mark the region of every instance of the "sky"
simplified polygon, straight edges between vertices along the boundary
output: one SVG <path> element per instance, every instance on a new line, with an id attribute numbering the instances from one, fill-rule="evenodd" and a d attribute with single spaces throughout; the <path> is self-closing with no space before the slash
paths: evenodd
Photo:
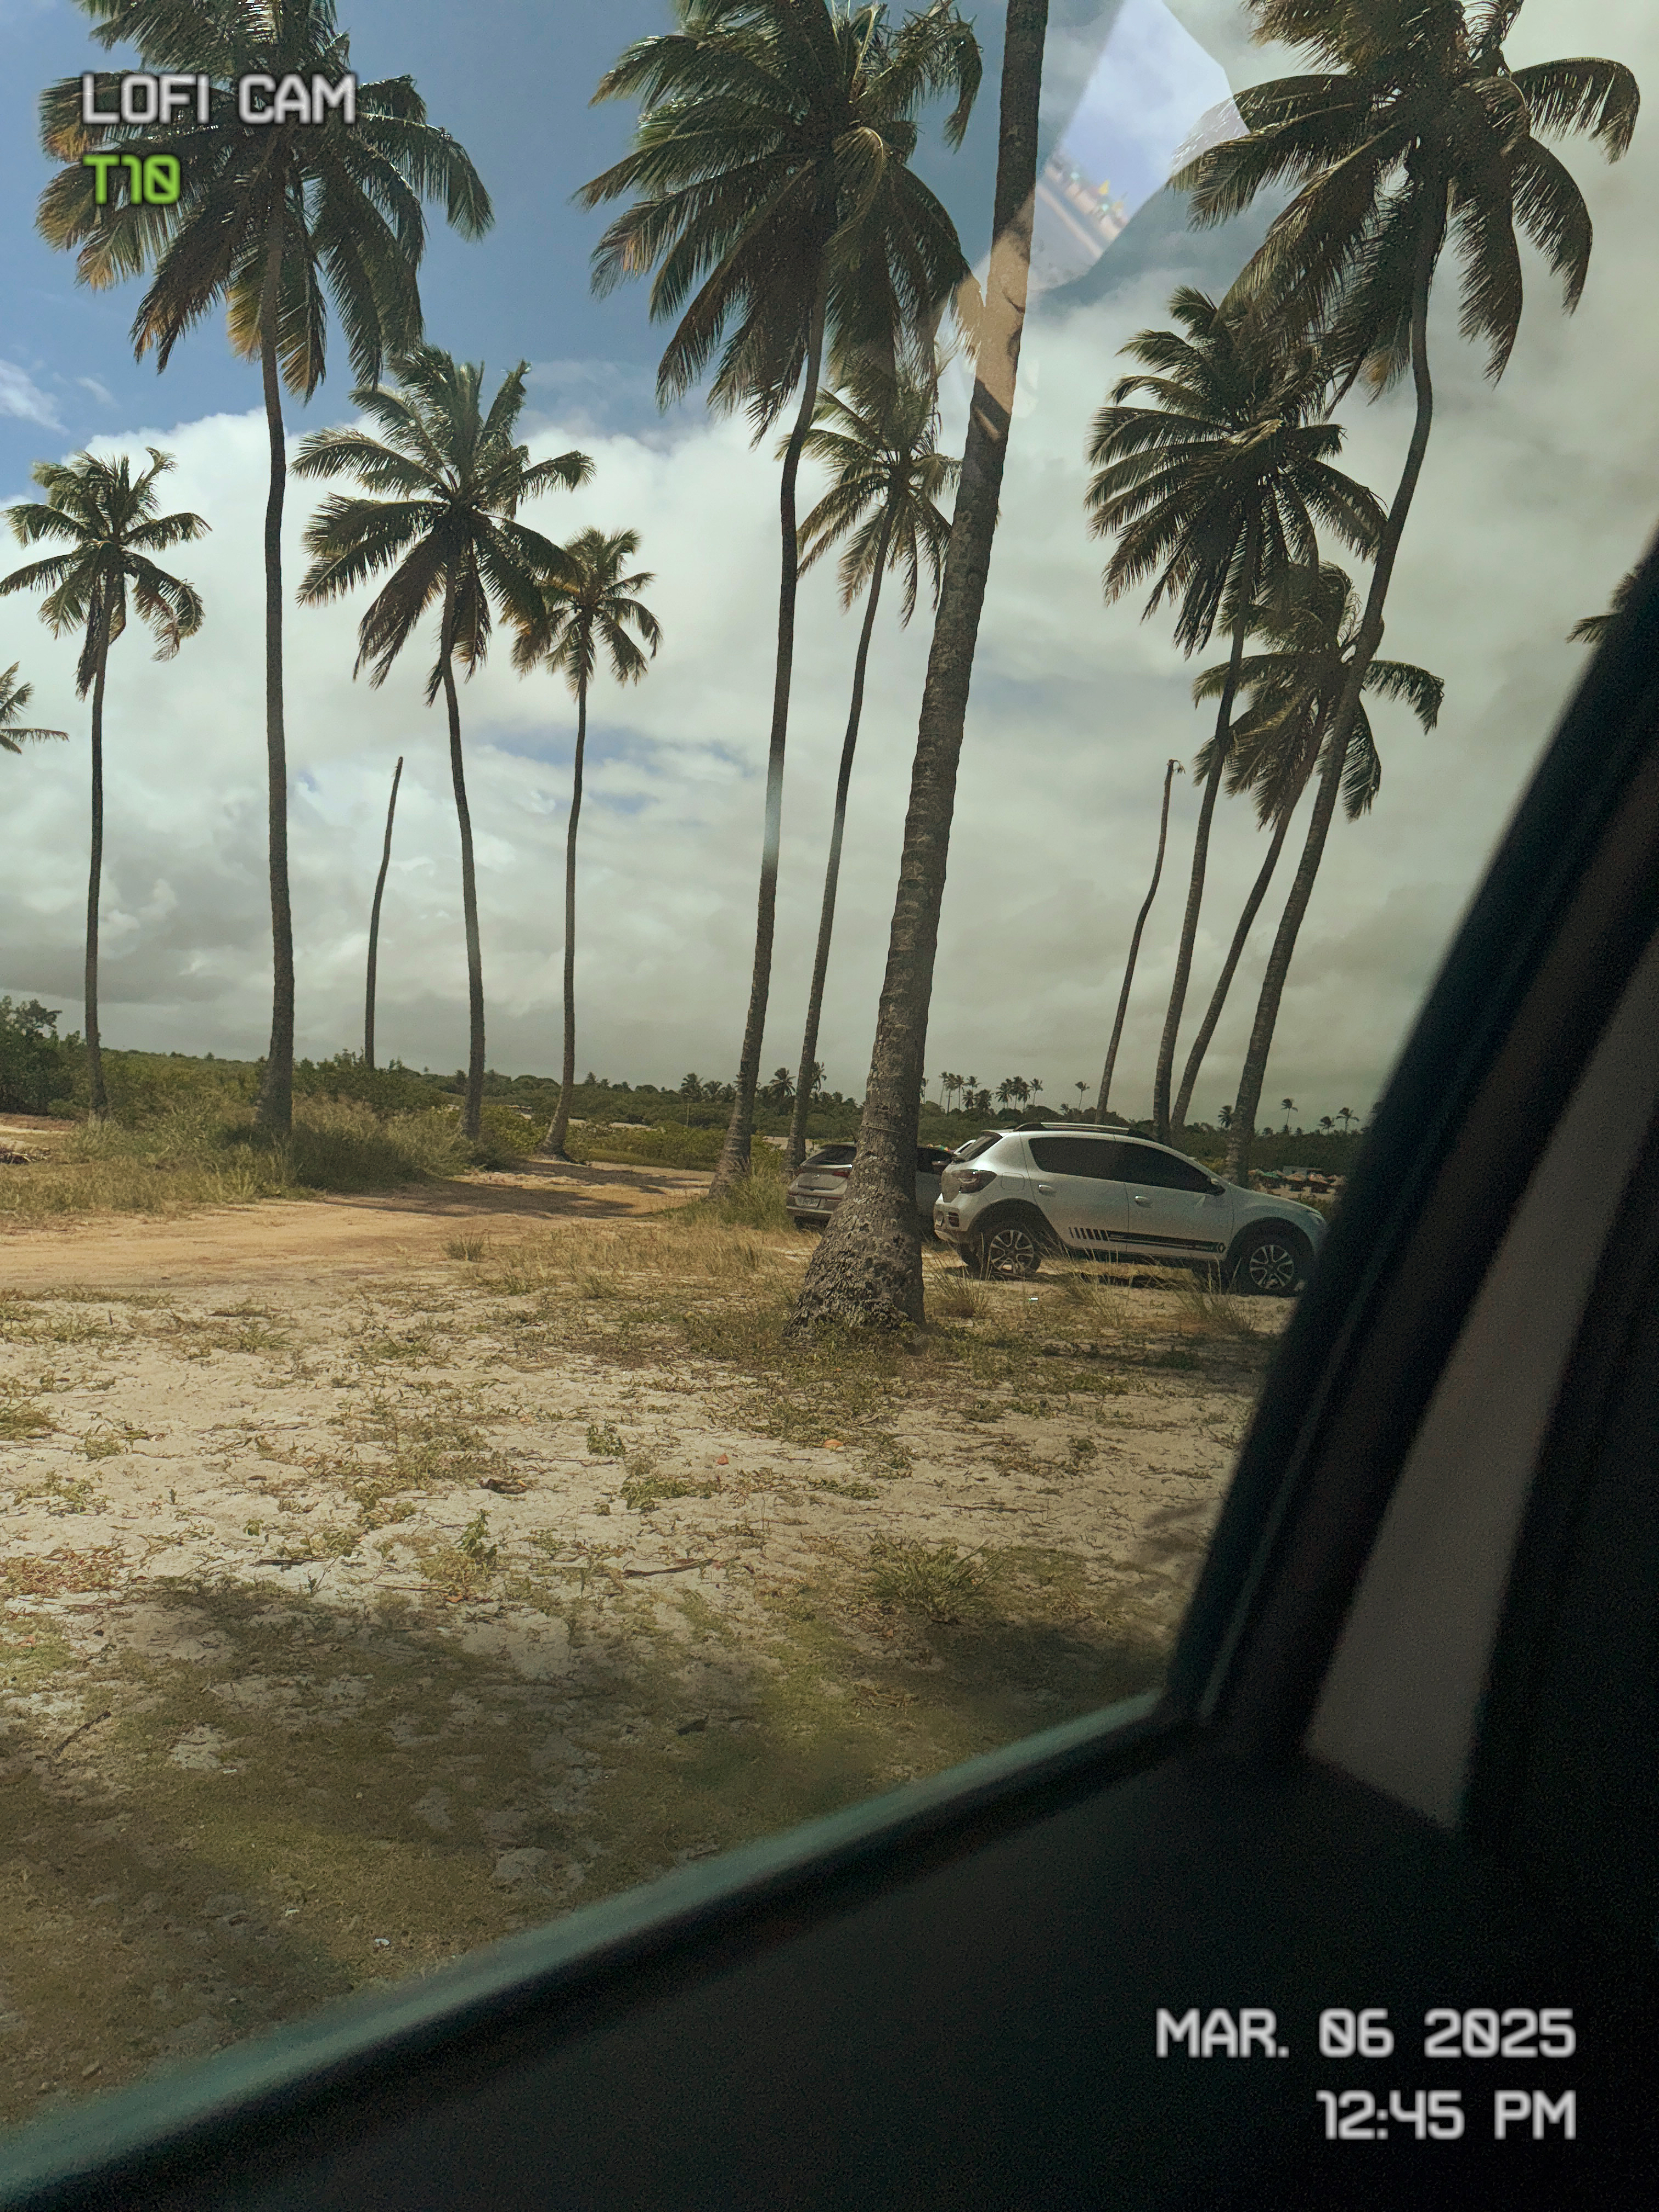
<path id="1" fill-rule="evenodd" d="M 631 112 L 586 96 L 627 39 L 665 27 L 659 0 L 483 0 L 465 14 L 435 0 L 342 0 L 362 75 L 407 70 L 474 157 L 497 204 L 495 230 L 466 245 L 434 223 L 422 281 L 430 337 L 498 374 L 528 359 L 532 451 L 588 453 L 593 481 L 526 515 L 560 538 L 588 523 L 637 529 L 665 643 L 644 684 L 593 696 L 578 916 L 579 1069 L 660 1084 L 732 1074 L 746 1010 L 776 592 L 776 461 L 697 396 L 660 413 L 644 286 L 592 295 L 586 261 L 601 225 L 570 194 L 626 147 Z M 930 1070 L 1042 1079 L 1052 1103 L 1096 1089 L 1131 927 L 1150 876 L 1165 757 L 1189 761 L 1207 732 L 1166 622 L 1101 599 L 1104 548 L 1084 526 L 1085 440 L 1133 332 L 1161 321 L 1176 281 L 1225 288 L 1249 241 L 1247 228 L 1193 237 L 1153 173 L 1219 94 L 1295 64 L 1253 46 L 1233 0 L 1055 0 L 1045 81 L 1044 143 L 1083 137 L 1116 189 L 1152 195 L 1087 280 L 1046 296 L 1033 313 L 973 684 L 928 1042 Z M 1370 817 L 1336 827 L 1286 992 L 1266 1096 L 1294 1097 L 1297 1122 L 1370 1105 L 1584 660 L 1565 632 L 1606 597 L 1651 534 L 1659 502 L 1659 423 L 1652 395 L 1659 152 L 1649 124 L 1621 166 L 1568 145 L 1598 228 L 1589 289 L 1576 318 L 1532 263 L 1522 342 L 1501 385 L 1488 384 L 1443 283 L 1435 313 L 1436 434 L 1390 600 L 1386 650 L 1446 678 L 1446 711 L 1428 736 L 1400 708 L 1376 710 L 1385 781 Z M 157 444 L 177 458 L 166 501 L 202 514 L 213 534 L 176 558 L 207 599 L 206 628 L 165 666 L 131 633 L 111 659 L 101 1024 L 109 1045 L 256 1056 L 270 1029 L 258 547 L 266 465 L 257 376 L 204 325 L 161 378 L 126 343 L 137 287 L 90 295 L 31 228 L 46 167 L 33 136 L 39 89 L 97 59 L 70 0 L 1 0 L 0 270 L 10 312 L 0 337 L 0 502 L 27 495 L 35 459 Z M 377 1035 L 380 1056 L 453 1069 L 466 1052 L 458 846 L 441 719 L 422 704 L 422 651 L 378 691 L 350 677 L 362 600 L 288 617 L 289 717 L 300 1051 L 359 1046 L 368 918 L 393 762 L 406 758 L 381 934 Z M 573 702 L 545 675 L 520 681 L 502 648 L 461 695 L 478 858 L 490 1064 L 508 1072 L 556 1069 Z M 8 858 L 0 876 L 0 993 L 42 999 L 78 1025 L 88 799 L 87 708 L 73 696 L 73 657 L 21 599 L 0 601 L 0 657 L 36 685 L 29 719 L 67 728 L 71 742 L 0 760 Z M 901 631 L 893 593 L 878 617 L 821 1044 L 830 1088 L 863 1093 L 928 643 L 925 613 Z M 767 1067 L 796 1061 L 855 633 L 825 563 L 802 583 Z M 1120 1057 L 1115 1106 L 1146 1112 L 1198 803 L 1183 776 Z M 1645 0 L 1530 0 L 1509 46 L 1512 60 L 1603 51 L 1659 82 L 1659 21 Z M 970 5 L 987 48 L 987 86 L 964 150 L 949 155 L 932 127 L 918 160 L 977 258 L 988 237 L 1000 8 Z M 1263 848 L 1244 805 L 1219 808 L 1193 986 L 1202 1004 Z M 1345 407 L 1346 467 L 1387 497 L 1404 456 L 1409 408 L 1399 395 Z M 1269 900 L 1194 1101 L 1205 1120 L 1233 1092 L 1277 902 Z M 353 416 L 343 362 L 290 434 Z M 293 483 L 287 525 L 289 577 L 312 492 Z M 947 432 L 959 442 L 964 392 L 946 383 Z"/>

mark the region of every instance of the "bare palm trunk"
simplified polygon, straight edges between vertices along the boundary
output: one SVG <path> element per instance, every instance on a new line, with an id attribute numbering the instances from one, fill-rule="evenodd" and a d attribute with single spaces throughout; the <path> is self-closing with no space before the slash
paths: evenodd
<path id="1" fill-rule="evenodd" d="M 400 756 L 395 766 L 386 820 L 383 851 L 372 905 L 367 964 L 364 1066 L 372 1071 L 375 1065 L 374 1036 L 378 942 L 383 896 L 389 866 L 396 802 L 404 762 Z"/>
<path id="2" fill-rule="evenodd" d="M 453 663 L 453 580 L 446 588 L 441 666 L 447 715 L 451 769 L 460 842 L 465 933 L 468 969 L 469 1020 L 469 1068 L 463 1113 L 463 1133 L 471 1143 L 480 1139 L 485 1054 L 484 1001 L 472 834 L 465 787 L 458 696 Z"/>
<path id="3" fill-rule="evenodd" d="M 285 493 L 286 460 L 276 337 L 283 242 L 283 210 L 280 201 L 270 223 L 260 304 L 261 362 L 270 450 L 270 477 L 264 535 L 265 599 L 265 687 L 268 801 L 268 857 L 273 949 L 273 1014 L 264 1084 L 255 1114 L 259 1126 L 284 1134 L 291 1126 L 295 1004 L 291 901 L 289 879 L 281 538 Z"/>
<path id="4" fill-rule="evenodd" d="M 84 1007 L 90 1114 L 100 1121 L 106 1114 L 107 1105 L 101 1059 L 98 1005 L 99 935 L 104 804 L 103 781 L 103 718 L 109 638 L 109 611 L 106 606 L 100 610 L 97 671 L 94 686 L 91 718 L 91 830 L 84 974 Z"/>
<path id="5" fill-rule="evenodd" d="M 830 841 L 806 1016 L 800 1066 L 787 1153 L 787 1173 L 791 1177 L 799 1170 L 806 1151 L 805 1127 L 814 1084 L 817 1037 L 835 915 L 848 793 L 860 722 L 868 653 L 890 536 L 891 512 L 884 516 L 877 547 L 870 590 L 856 653 L 849 715 L 840 759 Z"/>
<path id="6" fill-rule="evenodd" d="M 574 993 L 576 860 L 578 829 L 582 800 L 586 732 L 586 682 L 584 676 L 578 683 L 578 724 L 574 760 L 572 801 L 567 836 L 563 969 L 563 1030 L 561 1091 L 553 1122 L 541 1150 L 550 1157 L 565 1158 L 575 1066 L 575 1021 Z"/>
<path id="7" fill-rule="evenodd" d="M 1351 654 L 1342 694 L 1334 713 L 1314 807 L 1297 870 L 1264 976 L 1229 1135 L 1225 1171 L 1228 1179 L 1239 1183 L 1246 1180 L 1257 1111 L 1280 1002 L 1300 927 L 1306 913 L 1335 808 L 1365 677 L 1382 641 L 1385 605 L 1402 537 L 1420 477 L 1432 427 L 1433 396 L 1427 353 L 1427 308 L 1439 238 L 1425 232 L 1413 294 L 1411 354 L 1417 408 L 1405 467 L 1381 537 L 1362 623 Z"/>
<path id="8" fill-rule="evenodd" d="M 847 1195 L 811 1257 L 793 1322 L 803 1332 L 835 1319 L 890 1328 L 924 1319 L 919 1221 L 915 1201 L 916 1145 L 930 1003 L 958 768 L 976 641 L 999 509 L 1026 303 L 1036 170 L 1037 125 L 1048 0 L 1010 0 L 1006 26 L 993 239 L 973 396 L 921 715 L 889 952 L 858 1146 Z"/>
<path id="9" fill-rule="evenodd" d="M 1179 763 L 1173 757 L 1167 763 L 1164 787 L 1158 842 L 1152 878 L 1132 934 L 1118 1005 L 1103 1072 L 1097 1110 L 1097 1121 L 1105 1121 L 1114 1072 L 1144 928 L 1160 882 L 1165 851 L 1172 781 Z"/>
<path id="10" fill-rule="evenodd" d="M 1245 902 L 1224 965 L 1185 1066 L 1172 1116 L 1172 1133 L 1178 1134 L 1184 1127 L 1199 1076 L 1254 921 L 1269 887 L 1281 854 L 1295 805 L 1280 812 L 1265 860 Z"/>
<path id="11" fill-rule="evenodd" d="M 1152 1099 L 1154 1134 L 1159 1143 L 1170 1141 L 1170 1093 L 1174 1061 L 1202 901 L 1212 817 L 1231 750 L 1231 722 L 1247 639 L 1249 605 L 1255 588 L 1256 561 L 1255 532 L 1252 527 L 1245 550 L 1241 612 L 1234 626 L 1231 652 L 1217 719 L 1213 762 L 1205 784 L 1194 840 L 1192 868 L 1170 994 L 1156 1065 Z"/>
<path id="12" fill-rule="evenodd" d="M 801 404 L 784 454 L 780 494 L 781 557 L 775 691 L 768 759 L 764 829 L 751 988 L 732 1113 L 709 1194 L 716 1198 L 727 1193 L 749 1172 L 755 1103 L 769 990 L 781 825 L 782 786 L 790 698 L 799 568 L 796 512 L 799 465 L 817 400 L 827 307 L 827 276 L 821 270 L 809 335 Z"/>

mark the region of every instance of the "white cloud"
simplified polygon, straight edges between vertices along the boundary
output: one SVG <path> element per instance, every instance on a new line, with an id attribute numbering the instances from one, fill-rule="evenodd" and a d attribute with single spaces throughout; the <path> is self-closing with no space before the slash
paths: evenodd
<path id="1" fill-rule="evenodd" d="M 61 427 L 61 420 L 55 401 L 33 381 L 23 369 L 9 361 L 0 359 L 0 415 L 34 422 L 50 428 Z"/>

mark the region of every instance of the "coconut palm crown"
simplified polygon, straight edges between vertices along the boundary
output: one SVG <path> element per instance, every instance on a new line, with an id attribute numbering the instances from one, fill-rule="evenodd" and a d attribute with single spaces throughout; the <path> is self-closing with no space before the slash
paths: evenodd
<path id="1" fill-rule="evenodd" d="M 16 681 L 20 663 L 15 662 L 0 674 L 0 750 L 20 756 L 25 743 L 53 740 L 66 740 L 68 732 L 61 730 L 21 726 L 18 718 L 29 704 L 33 687 L 30 683 Z"/>
<path id="2" fill-rule="evenodd" d="M 961 143 L 981 80 L 980 48 L 951 0 L 936 0 L 894 27 L 884 5 L 846 6 L 842 0 L 672 0 L 677 30 L 635 42 L 602 79 L 594 99 L 638 98 L 641 113 L 630 153 L 581 189 L 583 205 L 635 196 L 605 232 L 593 259 L 599 289 L 652 268 L 651 317 L 676 323 L 659 369 L 658 397 L 665 404 L 692 387 L 718 356 L 709 398 L 721 409 L 747 404 L 760 428 L 776 417 L 824 331 L 834 357 L 890 354 L 902 332 L 931 324 L 970 274 L 945 206 L 908 165 L 919 141 L 918 111 L 936 97 L 955 95 L 943 129 L 948 145 Z"/>
<path id="3" fill-rule="evenodd" d="M 1321 331 L 1335 374 L 1386 386 L 1410 366 L 1413 300 L 1424 270 L 1449 240 L 1459 262 L 1462 334 L 1486 343 L 1488 374 L 1501 376 L 1519 331 L 1523 291 L 1519 234 L 1532 242 L 1562 283 L 1566 308 L 1576 308 L 1588 276 L 1594 229 L 1580 188 L 1546 139 L 1585 132 L 1614 161 L 1629 149 L 1640 107 L 1637 79 L 1623 64 L 1587 57 L 1510 68 L 1503 46 L 1524 3 L 1521 0 L 1249 0 L 1257 40 L 1303 48 L 1315 65 L 1304 75 L 1250 87 L 1237 95 L 1247 134 L 1207 149 L 1173 180 L 1191 193 L 1190 218 L 1200 226 L 1226 221 L 1270 186 L 1297 188 L 1234 288 L 1239 300 L 1261 303 L 1285 328 Z"/>
<path id="4" fill-rule="evenodd" d="M 937 450 L 940 425 L 935 377 L 902 367 L 897 374 L 870 374 L 819 401 L 805 445 L 805 456 L 819 462 L 830 477 L 830 486 L 799 526 L 803 574 L 841 543 L 838 578 L 841 605 L 848 609 L 888 569 L 901 575 L 900 621 L 907 626 L 915 613 L 922 569 L 927 569 L 935 605 L 951 521 L 939 503 L 954 489 L 961 462 Z"/>

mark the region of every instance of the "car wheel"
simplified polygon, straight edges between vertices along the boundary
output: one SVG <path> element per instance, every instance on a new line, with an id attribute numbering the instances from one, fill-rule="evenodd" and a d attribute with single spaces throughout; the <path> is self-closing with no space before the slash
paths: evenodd
<path id="1" fill-rule="evenodd" d="M 822 1233 L 827 1224 L 825 1218 L 821 1216 L 791 1216 L 795 1227 L 801 1231 Z"/>
<path id="2" fill-rule="evenodd" d="M 1036 1235 L 1029 1224 L 1015 1217 L 989 1224 L 978 1241 L 978 1273 L 994 1279 L 1028 1279 L 1038 1273 L 1042 1255 Z"/>
<path id="3" fill-rule="evenodd" d="M 1234 1259 L 1231 1279 L 1232 1289 L 1248 1294 L 1279 1297 L 1291 1296 L 1305 1275 L 1308 1255 L 1306 1248 L 1292 1232 L 1268 1225 L 1249 1232 Z"/>

